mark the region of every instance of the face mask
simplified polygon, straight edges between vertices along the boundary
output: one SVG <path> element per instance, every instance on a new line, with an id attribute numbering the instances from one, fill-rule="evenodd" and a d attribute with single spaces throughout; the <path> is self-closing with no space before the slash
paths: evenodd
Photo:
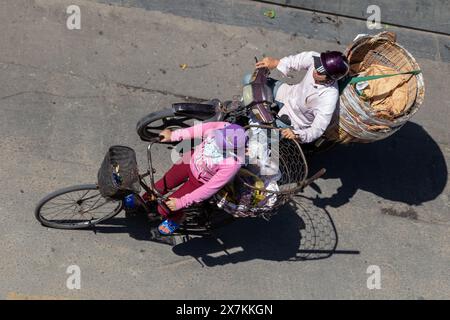
<path id="1" fill-rule="evenodd" d="M 211 158 L 214 164 L 215 163 L 223 160 L 223 155 L 222 150 L 219 149 L 213 138 L 209 137 L 205 140 L 203 151 L 203 153 L 206 157 Z"/>

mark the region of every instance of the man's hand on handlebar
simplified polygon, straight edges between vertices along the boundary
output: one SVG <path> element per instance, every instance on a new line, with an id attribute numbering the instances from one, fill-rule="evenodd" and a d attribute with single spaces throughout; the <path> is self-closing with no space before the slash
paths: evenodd
<path id="1" fill-rule="evenodd" d="M 278 59 L 271 57 L 264 57 L 261 61 L 257 62 L 255 66 L 257 68 L 267 68 L 271 70 L 276 68 L 277 67 L 279 63 L 279 59 Z"/>
<path id="2" fill-rule="evenodd" d="M 159 141 L 164 142 L 171 142 L 171 139 L 172 131 L 168 129 L 165 129 L 161 131 L 159 135 L 161 140 Z"/>
<path id="3" fill-rule="evenodd" d="M 293 131 L 292 129 L 288 128 L 281 130 L 281 133 L 284 138 L 294 140 L 292 139 L 297 139 L 298 137 Z"/>

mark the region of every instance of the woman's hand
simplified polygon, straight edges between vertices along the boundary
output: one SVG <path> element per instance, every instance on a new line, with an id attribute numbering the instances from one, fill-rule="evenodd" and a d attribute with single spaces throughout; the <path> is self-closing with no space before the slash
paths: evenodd
<path id="1" fill-rule="evenodd" d="M 161 142 L 171 142 L 171 139 L 172 131 L 168 129 L 164 129 L 164 130 L 159 133 L 159 134 L 161 137 Z"/>
<path id="2" fill-rule="evenodd" d="M 282 136 L 285 138 L 290 139 L 292 140 L 297 138 L 297 136 L 293 131 L 292 129 L 288 128 L 287 128 L 281 131 Z"/>
<path id="3" fill-rule="evenodd" d="M 279 63 L 279 59 L 278 59 L 271 57 L 265 57 L 260 61 L 255 64 L 256 68 L 262 68 L 266 67 L 271 70 L 276 68 L 277 67 Z"/>
<path id="4" fill-rule="evenodd" d="M 165 203 L 170 210 L 172 211 L 176 211 L 178 209 L 176 205 L 176 198 L 167 198 L 169 199 L 165 201 Z"/>

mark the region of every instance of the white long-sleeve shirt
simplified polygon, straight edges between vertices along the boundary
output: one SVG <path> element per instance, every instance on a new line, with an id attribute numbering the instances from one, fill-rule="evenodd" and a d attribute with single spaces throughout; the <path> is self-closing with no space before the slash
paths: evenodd
<path id="1" fill-rule="evenodd" d="M 328 85 L 316 84 L 313 78 L 314 64 L 313 56 L 321 56 L 316 52 L 310 51 L 287 57 L 281 59 L 277 67 L 277 69 L 285 75 L 291 70 L 307 70 L 306 75 L 300 83 L 295 85 L 282 84 L 278 89 L 275 99 L 284 104 L 279 113 L 280 116 L 285 114 L 290 117 L 293 130 L 299 136 L 301 141 L 305 143 L 311 142 L 319 138 L 324 132 L 330 123 L 339 98 L 339 93 L 337 81 Z"/>

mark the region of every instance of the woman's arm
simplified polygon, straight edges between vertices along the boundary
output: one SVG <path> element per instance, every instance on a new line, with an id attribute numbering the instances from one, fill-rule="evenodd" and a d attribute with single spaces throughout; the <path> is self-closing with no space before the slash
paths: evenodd
<path id="1" fill-rule="evenodd" d="M 186 128 L 176 130 L 171 133 L 170 141 L 174 142 L 183 140 L 187 140 L 197 138 L 204 137 L 209 131 L 214 130 L 221 129 L 231 124 L 227 122 L 221 122 L 215 121 L 217 122 L 211 122 L 203 123 Z"/>

